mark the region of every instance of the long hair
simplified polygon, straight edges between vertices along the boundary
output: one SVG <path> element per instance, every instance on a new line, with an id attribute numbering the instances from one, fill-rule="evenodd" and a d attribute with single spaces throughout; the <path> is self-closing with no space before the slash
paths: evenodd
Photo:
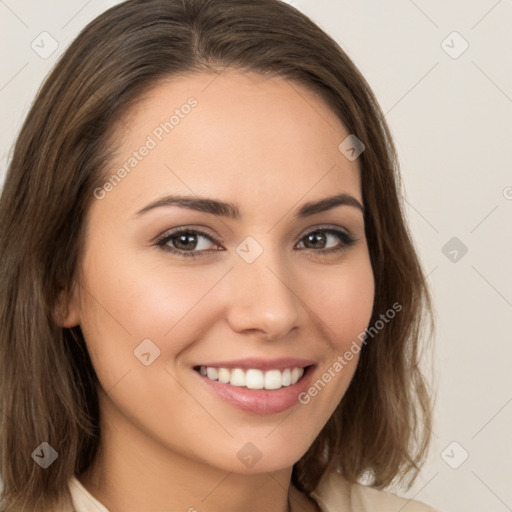
<path id="1" fill-rule="evenodd" d="M 53 315 L 61 293 L 68 291 L 77 273 L 84 239 L 85 219 L 96 186 L 101 185 L 113 150 L 112 137 L 123 116 L 150 90 L 163 80 L 203 72 L 218 73 L 227 68 L 281 77 L 318 93 L 349 131 L 364 143 L 365 151 L 359 156 L 366 233 L 375 283 L 375 297 L 370 326 L 395 302 L 402 306 L 401 312 L 362 347 L 358 366 L 348 390 L 315 442 L 294 466 L 291 479 L 298 488 L 309 495 L 327 471 L 336 470 L 352 483 L 369 474 L 371 485 L 381 489 L 397 478 L 415 477 L 426 455 L 430 437 L 431 401 L 425 379 L 420 370 L 420 342 L 427 317 L 432 328 L 432 306 L 427 284 L 406 224 L 398 165 L 393 142 L 382 112 L 367 82 L 337 43 L 297 9 L 277 0 L 130 0 L 113 7 L 92 21 L 65 51 L 41 87 L 18 136 L 0 200 L 0 469 L 4 485 L 2 511 L 47 510 L 67 491 L 68 478 L 82 472 L 95 457 L 100 437 L 97 380 L 80 328 L 61 328 Z M 46 470 L 36 463 L 41 443 L 47 442 L 59 456 Z"/>

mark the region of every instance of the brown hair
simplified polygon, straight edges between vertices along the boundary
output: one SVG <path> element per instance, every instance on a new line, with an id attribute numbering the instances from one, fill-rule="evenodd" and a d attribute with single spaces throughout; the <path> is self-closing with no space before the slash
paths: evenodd
<path id="1" fill-rule="evenodd" d="M 357 135 L 367 149 L 359 157 L 367 239 L 375 281 L 375 300 L 370 326 L 396 302 L 403 309 L 362 348 L 356 373 L 343 399 L 309 450 L 294 466 L 291 480 L 301 491 L 311 493 L 327 470 L 336 469 L 352 482 L 368 474 L 378 489 L 418 472 L 430 441 L 431 403 L 419 366 L 420 338 L 427 312 L 432 330 L 432 302 L 405 220 L 399 190 L 401 185 L 394 146 L 380 107 L 364 78 L 337 43 L 297 9 L 276 0 L 131 0 L 113 7 L 92 21 L 66 50 L 42 86 L 18 136 L 0 200 L 0 336 L 1 472 L 4 484 L 2 511 L 48 510 L 67 489 L 68 478 L 83 471 L 93 461 L 99 442 L 98 382 L 79 327 L 60 328 L 53 316 L 61 290 L 69 290 L 77 271 L 84 238 L 84 226 L 88 207 L 114 149 L 111 142 L 115 127 L 145 93 L 164 79 L 202 72 L 218 72 L 226 67 L 282 77 L 318 92 L 350 132 Z M 30 454 L 45 440 L 58 452 L 58 459 L 45 470 L 35 463 Z"/>

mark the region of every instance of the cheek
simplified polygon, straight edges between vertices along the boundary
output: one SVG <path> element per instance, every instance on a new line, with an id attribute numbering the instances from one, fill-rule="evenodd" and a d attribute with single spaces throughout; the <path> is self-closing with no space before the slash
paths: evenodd
<path id="1" fill-rule="evenodd" d="M 332 348 L 337 351 L 344 351 L 367 327 L 372 314 L 374 299 L 374 279 L 370 261 L 368 256 L 363 254 L 360 258 L 354 258 L 350 265 L 340 266 L 335 272 L 331 269 L 315 275 L 315 286 L 311 285 L 308 295 L 308 303 L 322 321 L 325 327 L 325 335 Z"/>
<path id="2" fill-rule="evenodd" d="M 308 304 L 321 321 L 324 336 L 322 349 L 323 355 L 314 379 L 310 387 L 298 400 L 308 409 L 310 421 L 315 424 L 311 431 L 320 430 L 336 408 L 349 386 L 357 366 L 365 331 L 368 326 L 373 308 L 375 284 L 369 256 L 364 254 L 351 260 L 351 264 L 328 270 L 325 275 L 318 273 L 315 280 L 316 286 L 309 289 L 318 291 L 308 293 Z"/>
<path id="3" fill-rule="evenodd" d="M 110 361 L 109 367 L 131 367 L 135 361 L 133 352 L 145 339 L 150 339 L 159 350 L 163 361 L 181 352 L 191 340 L 200 337 L 203 326 L 210 320 L 212 305 L 206 295 L 225 273 L 225 269 L 213 266 L 192 268 L 164 266 L 137 260 L 136 256 L 130 258 L 110 257 L 108 249 L 95 252 L 91 246 L 90 254 L 96 257 L 86 257 L 84 261 L 82 287 L 81 327 L 94 361 Z"/>

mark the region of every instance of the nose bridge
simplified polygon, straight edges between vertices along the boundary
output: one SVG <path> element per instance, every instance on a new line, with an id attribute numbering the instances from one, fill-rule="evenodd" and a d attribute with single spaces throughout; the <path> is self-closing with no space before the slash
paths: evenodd
<path id="1" fill-rule="evenodd" d="M 252 239 L 239 245 L 233 271 L 231 272 L 232 292 L 228 320 L 235 331 L 254 330 L 265 332 L 267 338 L 278 338 L 283 336 L 297 325 L 300 302 L 294 293 L 292 279 L 292 268 L 286 264 L 283 256 L 276 248 L 259 244 L 259 249 Z"/>

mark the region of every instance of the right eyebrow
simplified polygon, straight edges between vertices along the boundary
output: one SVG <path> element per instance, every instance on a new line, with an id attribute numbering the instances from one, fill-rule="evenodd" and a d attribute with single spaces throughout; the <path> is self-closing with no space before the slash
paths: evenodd
<path id="1" fill-rule="evenodd" d="M 239 208 L 236 204 L 219 201 L 209 198 L 190 196 L 166 196 L 155 201 L 149 204 L 136 213 L 137 216 L 141 215 L 156 208 L 170 206 L 177 206 L 220 216 L 236 219 L 240 219 L 241 216 Z"/>

